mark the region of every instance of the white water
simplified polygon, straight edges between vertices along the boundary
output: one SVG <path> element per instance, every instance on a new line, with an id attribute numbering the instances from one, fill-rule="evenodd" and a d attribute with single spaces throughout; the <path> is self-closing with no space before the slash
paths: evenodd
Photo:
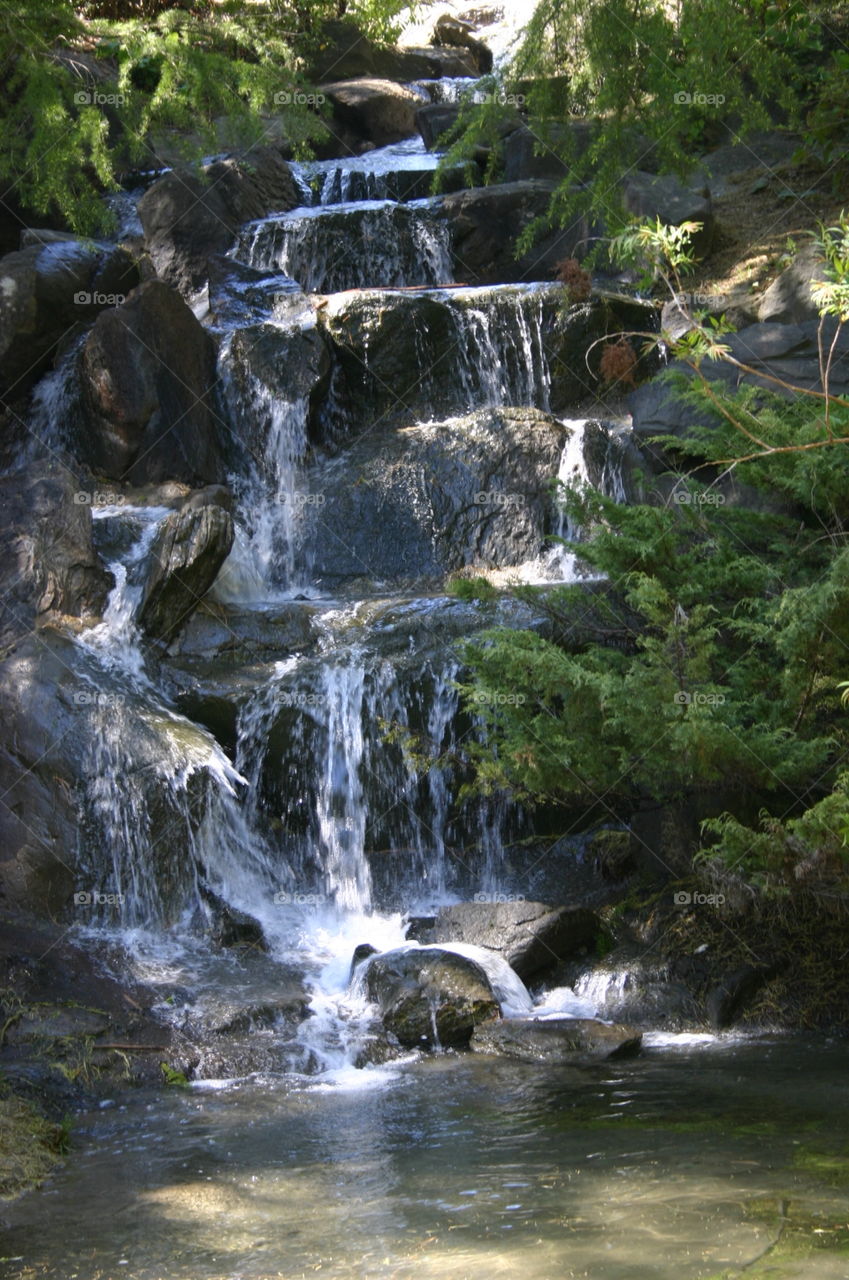
<path id="1" fill-rule="evenodd" d="M 331 293 L 354 288 L 423 286 L 450 283 L 453 277 L 447 224 L 437 216 L 439 201 L 418 200 L 405 204 L 376 200 L 301 209 L 285 215 L 276 215 L 245 226 L 233 251 L 234 256 L 256 270 L 283 270 L 310 293 Z"/>
<path id="2" fill-rule="evenodd" d="M 358 156 L 341 159 L 295 163 L 291 167 L 303 193 L 305 206 L 334 206 L 355 201 L 385 201 L 405 198 L 406 188 L 398 175 L 422 174 L 422 181 L 415 186 L 420 197 L 429 194 L 425 185 L 439 163 L 440 153 L 427 151 L 422 140 L 416 137 Z"/>

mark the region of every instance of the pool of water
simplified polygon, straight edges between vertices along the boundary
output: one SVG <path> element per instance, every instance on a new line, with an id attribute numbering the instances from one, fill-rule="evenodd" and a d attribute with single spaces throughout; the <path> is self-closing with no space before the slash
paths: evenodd
<path id="1" fill-rule="evenodd" d="M 587 1277 L 609 1280 L 700 1280 L 737 1275 L 849 1280 L 849 1120 L 845 1099 L 846 1044 L 821 1041 L 651 1038 L 641 1058 L 591 1069 L 539 1066 L 471 1055 L 440 1055 L 312 1080 L 297 1077 L 229 1082 L 136 1095 L 79 1118 L 68 1164 L 47 1186 L 4 1211 L 2 1275 L 16 1278 L 55 1277 L 65 1280 L 299 1280 L 303 1277 L 458 1280 L 519 1276 L 526 1280 Z"/>

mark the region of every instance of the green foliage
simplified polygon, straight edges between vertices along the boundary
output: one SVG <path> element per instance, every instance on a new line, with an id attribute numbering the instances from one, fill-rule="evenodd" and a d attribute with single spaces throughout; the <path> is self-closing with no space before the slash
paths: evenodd
<path id="1" fill-rule="evenodd" d="M 164 1084 L 168 1086 L 182 1088 L 188 1087 L 188 1079 L 184 1072 L 178 1069 L 173 1068 L 165 1061 L 161 1061 L 159 1065 L 162 1073 Z"/>
<path id="2" fill-rule="evenodd" d="M 483 147 L 490 149 L 486 181 L 499 177 L 500 137 L 508 124 L 515 126 L 514 102 L 519 95 L 540 155 L 553 151 L 567 165 L 568 177 L 556 188 L 546 218 L 527 227 L 519 246 L 526 249 L 546 224 L 565 226 L 601 219 L 613 231 L 626 220 L 615 194 L 627 169 L 651 167 L 648 155 L 661 172 L 686 173 L 695 155 L 728 136 L 720 122 L 733 119 L 735 135 L 772 126 L 776 114 L 791 126 L 802 126 L 822 43 L 819 6 L 719 0 L 605 0 L 540 0 L 511 63 L 490 83 L 484 103 L 468 101 L 453 132 L 445 165 L 471 161 Z M 837 89 L 836 73 L 828 84 Z"/>
<path id="3" fill-rule="evenodd" d="M 92 0 L 75 6 L 66 0 L 13 0 L 0 14 L 0 108 L 5 144 L 0 156 L 0 184 L 19 204 L 40 214 L 62 216 L 73 230 L 88 234 L 108 227 L 109 219 L 101 192 L 116 189 L 126 171 L 156 165 L 155 141 L 165 136 L 191 160 L 222 149 L 253 146 L 268 140 L 268 118 L 282 118 L 284 136 L 296 155 L 307 154 L 311 142 L 326 135 L 320 116 L 306 100 L 312 87 L 302 81 L 300 62 L 321 39 L 321 23 L 345 9 L 337 0 L 320 0 L 307 6 L 292 0 L 184 0 Z M 399 0 L 361 0 L 350 12 L 373 34 L 386 35 L 401 7 Z"/>

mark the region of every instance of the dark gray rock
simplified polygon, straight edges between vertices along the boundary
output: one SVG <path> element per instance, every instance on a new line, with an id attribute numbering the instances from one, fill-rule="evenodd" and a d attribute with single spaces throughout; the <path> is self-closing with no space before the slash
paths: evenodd
<path id="1" fill-rule="evenodd" d="M 570 256 L 584 257 L 590 246 L 590 238 L 595 232 L 587 220 L 578 219 L 568 227 L 543 234 L 525 254 L 517 257 L 516 242 L 530 221 L 546 213 L 556 182 L 537 180 L 501 184 L 448 194 L 443 198 L 443 208 L 451 228 L 455 279 L 471 284 L 551 280 L 558 262 Z"/>
<path id="2" fill-rule="evenodd" d="M 139 201 L 138 211 L 144 230 L 146 247 L 161 278 L 187 294 L 194 294 L 206 285 L 210 273 L 209 259 L 228 250 L 241 223 L 297 207 L 301 202 L 300 193 L 289 168 L 278 148 L 255 148 L 246 158 L 231 157 L 206 166 L 201 177 L 187 171 L 174 170 L 155 182 Z"/>
<path id="3" fill-rule="evenodd" d="M 311 541 L 314 548 L 313 570 L 325 583 L 351 576 L 390 582 L 442 578 L 445 573 L 468 566 L 482 568 L 515 565 L 539 555 L 554 518 L 551 489 L 564 441 L 564 429 L 556 420 L 534 410 L 487 410 L 445 423 L 420 424 L 401 430 L 382 429 L 367 433 L 359 443 L 316 470 L 310 482 L 317 503 Z"/>
<path id="4" fill-rule="evenodd" d="M 382 146 L 413 136 L 416 131 L 416 113 L 421 105 L 421 98 L 411 90 L 390 80 L 370 78 L 323 84 L 320 89 L 332 105 L 335 120 L 345 129 L 363 141 Z"/>
<path id="5" fill-rule="evenodd" d="M 395 48 L 377 44 L 364 35 L 350 18 L 326 21 L 322 28 L 322 47 L 312 55 L 312 60 L 306 70 L 306 78 L 313 82 L 349 80 L 361 77 L 374 77 L 406 83 L 441 76 L 473 76 L 477 74 L 475 58 L 463 48 Z"/>
<path id="6" fill-rule="evenodd" d="M 715 225 L 710 192 L 706 185 L 700 184 L 694 188 L 688 187 L 673 175 L 659 176 L 637 170 L 627 176 L 623 186 L 623 200 L 626 211 L 638 218 L 655 220 L 658 216 L 662 223 L 676 226 L 691 220 L 702 224 L 701 230 L 694 235 L 692 243 L 697 255 L 701 257 L 709 252 L 715 231 Z"/>
<path id="7" fill-rule="evenodd" d="M 826 279 L 825 264 L 815 246 L 811 245 L 801 249 L 792 262 L 765 291 L 758 308 L 757 320 L 763 323 L 797 324 L 818 319 L 819 313 L 811 292 L 811 283 Z"/>
<path id="8" fill-rule="evenodd" d="M 100 313 L 80 356 L 81 414 L 78 453 L 97 474 L 141 484 L 172 479 L 195 485 L 224 481 L 226 470 L 223 454 L 228 430 L 219 413 L 213 390 L 216 380 L 216 346 L 177 291 L 160 281 L 148 281 L 132 293 L 125 305 Z"/>
<path id="9" fill-rule="evenodd" d="M 230 514 L 220 506 L 208 504 L 196 507 L 189 506 L 165 518 L 157 534 L 149 555 L 143 592 L 138 612 L 138 624 L 151 638 L 167 642 L 183 627 L 214 581 L 232 546 L 235 529 Z"/>
<path id="10" fill-rule="evenodd" d="M 572 958 L 594 944 L 601 928 L 598 918 L 593 912 L 581 907 L 553 906 L 520 900 L 507 902 L 472 902 L 443 907 L 438 913 L 433 933 L 434 943 L 465 942 L 499 953 L 524 981 L 538 977 L 564 959 Z"/>
<path id="11" fill-rule="evenodd" d="M 436 21 L 433 34 L 432 43 L 437 46 L 442 45 L 462 48 L 469 51 L 473 56 L 477 75 L 487 75 L 493 68 L 493 55 L 488 46 L 475 36 L 475 27 L 470 23 L 449 15 L 442 15 Z"/>
<path id="12" fill-rule="evenodd" d="M 817 337 L 818 321 L 809 320 L 796 324 L 763 323 L 750 325 L 725 339 L 732 357 L 748 368 L 741 369 L 723 360 L 702 362 L 702 371 L 705 377 L 732 391 L 743 385 L 759 387 L 787 396 L 793 395 L 792 386 L 812 390 L 822 390 Z M 686 404 L 674 387 L 664 380 L 643 385 L 629 396 L 635 437 L 642 447 L 645 456 L 659 471 L 667 470 L 669 463 L 664 450 L 646 443 L 651 436 L 670 436 L 670 442 L 689 431 L 693 425 L 711 426 L 717 420 L 707 406 L 703 411 Z M 837 336 L 829 387 L 834 395 L 846 395 L 849 390 L 849 335 L 842 329 Z M 670 372 L 692 377 L 692 372 L 682 361 L 674 360 L 669 365 Z M 835 323 L 829 319 L 823 329 L 826 346 L 835 335 Z M 780 388 L 773 378 L 779 378 L 788 385 Z"/>
<path id="13" fill-rule="evenodd" d="M 32 231 L 25 247 L 0 259 L 0 401 L 13 402 L 25 395 L 76 332 L 81 332 L 104 308 L 117 306 L 139 282 L 138 270 L 127 253 L 114 245 L 80 241 L 74 238 Z"/>
<path id="14" fill-rule="evenodd" d="M 385 1026 L 404 1045 L 412 1047 L 462 1047 L 467 1045 L 474 1029 L 479 1023 L 498 1016 L 499 1007 L 485 971 L 471 959 L 437 948 L 400 948 L 374 956 L 368 964 L 364 979 L 369 999 L 378 1005 Z"/>
<path id="15" fill-rule="evenodd" d="M 434 150 L 437 146 L 443 135 L 453 128 L 459 118 L 461 109 L 459 104 L 437 102 L 424 105 L 419 105 L 415 114 L 415 124 L 428 150 Z"/>
<path id="16" fill-rule="evenodd" d="M 91 482 L 70 468 L 53 461 L 0 477 L 0 503 L 3 509 L 2 556 L 0 563 L 0 643 L 4 648 L 54 615 L 69 615 L 86 621 L 101 615 L 112 581 L 92 542 Z"/>
<path id="17" fill-rule="evenodd" d="M 706 1000 L 706 1011 L 711 1024 L 716 1030 L 722 1030 L 736 1022 L 747 1006 L 768 981 L 776 975 L 778 968 L 773 964 L 761 965 L 745 964 L 736 970 L 726 975 L 708 994 Z"/>
<path id="18" fill-rule="evenodd" d="M 642 1033 L 632 1027 L 608 1024 L 591 1019 L 511 1019 L 485 1023 L 475 1028 L 470 1047 L 476 1052 L 496 1054 L 526 1061 L 580 1065 L 633 1056 L 640 1051 Z"/>

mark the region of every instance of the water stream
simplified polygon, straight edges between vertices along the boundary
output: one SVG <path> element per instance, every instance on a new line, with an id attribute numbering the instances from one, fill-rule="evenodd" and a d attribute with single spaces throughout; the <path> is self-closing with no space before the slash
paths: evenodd
<path id="1" fill-rule="evenodd" d="M 845 1069 L 837 1049 L 758 1039 L 647 1036 L 644 1057 L 587 1071 L 443 1053 L 362 1065 L 376 1013 L 349 974 L 353 949 L 365 941 L 385 950 L 405 945 L 406 915 L 427 915 L 445 903 L 513 888 L 510 848 L 531 829 L 518 805 L 460 798 L 459 745 L 482 730 L 458 705 L 459 639 L 488 620 L 447 595 L 328 589 L 311 567 L 317 522 L 329 521 L 312 487 L 323 468 L 351 465 L 338 441 L 366 436 L 373 425 L 354 396 L 316 425 L 311 386 L 284 393 L 233 352 L 234 330 L 222 338 L 221 367 L 232 415 L 251 444 L 233 477 L 237 542 L 210 597 L 236 641 L 271 626 L 283 605 L 298 642 L 280 640 L 246 659 L 190 670 L 197 687 L 235 708 L 227 750 L 206 721 L 182 714 L 173 681 L 159 680 L 136 625 L 145 561 L 167 508 L 116 504 L 94 511 L 115 581 L 103 621 L 76 641 L 93 691 L 107 681 L 82 809 L 83 873 L 110 901 L 88 932 L 108 949 L 110 966 L 145 983 L 174 1027 L 209 1028 L 243 1012 L 268 1069 L 227 1070 L 210 1050 L 192 1090 L 120 1101 L 82 1119 L 76 1158 L 46 1189 L 10 1212 L 5 1274 L 99 1280 L 269 1280 L 321 1273 L 335 1277 L 602 1277 L 606 1280 L 695 1280 L 746 1265 L 797 1222 L 846 1235 L 846 1191 L 797 1157 L 802 1135 L 834 1147 L 846 1123 L 834 1119 Z M 362 157 L 296 167 L 305 207 L 243 227 L 232 255 L 253 270 L 291 275 L 305 294 L 325 294 L 326 323 L 345 323 L 353 289 L 366 309 L 357 356 L 365 384 L 372 375 L 380 324 L 408 324 L 416 359 L 406 405 L 417 426 L 454 423 L 453 415 L 493 407 L 549 409 L 551 381 L 545 337 L 552 303 L 550 285 L 454 289 L 447 227 L 420 188 L 434 164 L 418 144 L 404 144 Z M 563 484 L 589 482 L 625 502 L 622 429 L 607 432 L 601 464 L 586 462 L 598 424 L 569 419 L 557 477 Z M 503 964 L 490 972 L 504 1016 L 593 1016 L 604 994 L 591 982 L 530 994 Z M 260 924 L 268 950 L 262 955 L 225 954 L 207 939 L 217 902 Z M 271 298 L 255 332 L 285 344 L 313 333 L 317 302 L 298 294 L 288 311 Z M 575 553 L 541 539 L 534 559 L 509 571 L 525 581 L 564 582 L 588 576 Z M 307 1018 L 250 1019 L 291 987 L 309 1002 Z M 562 540 L 581 540 L 552 493 L 547 528 Z M 846 1263 L 830 1251 L 816 1265 L 821 1280 L 848 1280 Z M 62 403 L 61 380 L 44 383 L 38 413 Z M 434 355 L 436 313 L 451 338 L 445 358 Z M 464 86 L 453 82 L 430 96 L 452 101 Z"/>

